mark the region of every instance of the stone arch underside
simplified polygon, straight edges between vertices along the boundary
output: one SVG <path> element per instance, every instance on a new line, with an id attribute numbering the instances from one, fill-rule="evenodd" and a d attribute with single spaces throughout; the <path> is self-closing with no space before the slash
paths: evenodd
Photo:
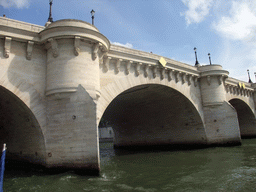
<path id="1" fill-rule="evenodd" d="M 254 113 L 248 105 L 248 104 L 241 100 L 242 99 L 231 99 L 229 102 L 236 110 L 238 118 L 240 130 L 241 137 L 256 137 L 256 121 Z"/>
<path id="2" fill-rule="evenodd" d="M 7 159 L 29 162 L 34 164 L 38 164 L 45 165 L 45 146 L 44 137 L 40 126 L 34 114 L 33 113 L 22 100 L 13 93 L 2 86 L 0 86 L 0 144 L 7 143 Z"/>
<path id="3" fill-rule="evenodd" d="M 188 98 L 178 91 L 167 86 L 156 84 L 142 84 L 126 90 L 113 99 L 106 109 L 102 117 L 105 120 L 109 121 L 112 126 L 115 133 L 114 145 L 118 147 L 137 146 L 180 144 L 206 144 L 207 142 L 205 131 L 202 119 L 197 109 Z"/>

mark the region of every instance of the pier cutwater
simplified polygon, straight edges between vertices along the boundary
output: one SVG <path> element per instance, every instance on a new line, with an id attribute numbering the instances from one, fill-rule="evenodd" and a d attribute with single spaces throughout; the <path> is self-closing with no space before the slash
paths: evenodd
<path id="1" fill-rule="evenodd" d="M 220 145 L 241 145 L 241 137 L 251 137 L 256 136 L 255 106 L 256 104 L 255 83 L 247 83 L 229 76 L 229 72 L 220 65 L 214 64 L 202 66 L 198 65 L 193 66 L 154 54 L 114 45 L 93 25 L 84 21 L 67 19 L 49 23 L 45 26 L 38 26 L 0 16 L 0 55 L 1 59 L 0 72 L 0 105 L 3 110 L 1 114 L 0 140 L 8 144 L 8 158 L 42 165 L 48 168 L 60 168 L 76 170 L 98 174 L 100 170 L 98 125 L 102 117 L 110 122 L 115 135 L 114 140 L 115 147 L 131 147 L 165 145 L 195 145 L 199 146 Z"/>

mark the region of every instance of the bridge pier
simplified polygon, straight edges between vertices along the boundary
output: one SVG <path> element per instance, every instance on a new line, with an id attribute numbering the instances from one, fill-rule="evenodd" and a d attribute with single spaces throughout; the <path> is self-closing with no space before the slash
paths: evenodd
<path id="1" fill-rule="evenodd" d="M 41 32 L 42 39 L 45 43 L 47 51 L 46 95 L 47 109 L 47 128 L 46 133 L 46 166 L 49 168 L 58 168 L 78 170 L 85 173 L 98 174 L 100 170 L 98 132 L 97 125 L 96 104 L 97 100 L 100 96 L 99 58 L 109 47 L 109 41 L 102 35 L 98 31 L 95 27 L 85 22 L 74 20 L 60 20 L 49 25 L 46 29 Z"/>
<path id="2" fill-rule="evenodd" d="M 204 119 L 204 123 L 207 139 L 208 145 L 234 145 L 241 144 L 241 140 L 240 133 L 239 124 L 236 111 L 233 106 L 226 101 L 224 81 L 228 76 L 228 71 L 223 70 L 220 65 L 208 65 L 206 66 L 200 66 L 199 69 L 201 72 L 201 76 L 200 81 L 202 101 L 203 105 Z"/>

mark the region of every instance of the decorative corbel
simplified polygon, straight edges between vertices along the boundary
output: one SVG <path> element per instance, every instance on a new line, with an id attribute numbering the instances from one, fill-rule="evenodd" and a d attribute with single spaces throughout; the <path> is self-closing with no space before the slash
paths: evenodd
<path id="1" fill-rule="evenodd" d="M 102 43 L 99 43 L 99 49 L 101 53 L 100 55 L 99 53 L 99 59 L 103 59 L 102 58 L 107 52 L 107 51 L 104 47 Z"/>
<path id="2" fill-rule="evenodd" d="M 141 63 L 137 63 L 135 67 L 135 72 L 138 77 L 140 74 L 140 66 L 143 64 Z"/>
<path id="3" fill-rule="evenodd" d="M 179 76 L 180 72 L 176 71 L 178 72 L 175 72 L 175 80 L 177 84 L 179 81 Z"/>
<path id="4" fill-rule="evenodd" d="M 4 53 L 4 57 L 6 58 L 10 58 L 9 57 L 11 46 L 11 42 L 12 38 L 8 37 L 5 37 Z"/>
<path id="5" fill-rule="evenodd" d="M 27 60 L 31 60 L 32 56 L 32 53 L 34 42 L 30 41 L 28 41 L 27 46 L 27 52 L 26 56 Z"/>
<path id="6" fill-rule="evenodd" d="M 160 76 L 161 80 L 163 80 L 165 76 L 165 68 L 162 68 L 161 71 Z"/>
<path id="7" fill-rule="evenodd" d="M 58 57 L 59 53 L 58 46 L 58 44 L 56 40 L 52 38 L 51 37 L 48 41 L 50 42 L 52 50 L 52 53 L 54 58 Z"/>
<path id="8" fill-rule="evenodd" d="M 107 55 L 107 51 L 102 50 L 101 53 L 100 57 L 99 58 L 101 61 L 103 57 Z"/>
<path id="9" fill-rule="evenodd" d="M 120 70 L 120 64 L 122 60 L 123 59 L 117 59 L 115 67 L 116 74 L 118 74 Z"/>
<path id="10" fill-rule="evenodd" d="M 172 76 L 174 69 L 173 71 L 172 69 L 168 71 L 168 80 L 171 81 L 172 80 Z"/>
<path id="11" fill-rule="evenodd" d="M 128 75 L 130 73 L 130 69 L 132 61 L 129 61 L 129 59 L 126 63 L 126 74 Z"/>
<path id="12" fill-rule="evenodd" d="M 109 69 L 109 60 L 112 58 L 107 56 L 103 58 L 105 58 L 103 61 L 103 65 L 105 69 L 106 73 Z"/>
<path id="13" fill-rule="evenodd" d="M 208 76 L 206 78 L 208 85 L 212 84 L 211 83 L 211 78 L 212 77 Z"/>
<path id="14" fill-rule="evenodd" d="M 197 87 L 198 83 L 198 77 L 195 76 L 194 79 L 194 86 Z"/>
<path id="15" fill-rule="evenodd" d="M 219 85 L 221 85 L 224 80 L 224 76 L 223 75 L 219 75 L 218 78 Z"/>
<path id="16" fill-rule="evenodd" d="M 229 85 L 225 85 L 225 88 L 227 93 L 230 92 L 229 89 Z"/>
<path id="17" fill-rule="evenodd" d="M 80 51 L 80 37 L 75 36 L 74 43 L 74 52 L 75 56 L 78 56 Z"/>
<path id="18" fill-rule="evenodd" d="M 233 86 L 231 85 L 230 84 L 229 89 L 230 94 L 233 94 Z"/>
<path id="19" fill-rule="evenodd" d="M 188 81 L 188 85 L 191 85 L 192 77 L 192 75 L 188 75 L 187 77 Z"/>
<path id="20" fill-rule="evenodd" d="M 245 89 L 241 90 L 241 95 L 244 95 L 245 97 L 245 90 L 243 90 Z"/>
<path id="21" fill-rule="evenodd" d="M 234 87 L 230 86 L 229 87 L 230 94 L 234 93 L 233 92 L 233 88 Z"/>
<path id="22" fill-rule="evenodd" d="M 157 70 L 157 66 L 154 66 L 153 69 L 153 78 L 156 78 Z"/>
<path id="23" fill-rule="evenodd" d="M 148 77 L 149 73 L 149 69 L 150 65 L 146 64 L 144 70 L 144 76 L 147 77 Z"/>
<path id="24" fill-rule="evenodd" d="M 185 82 L 186 73 L 185 75 L 185 73 L 181 73 L 182 84 L 186 83 Z"/>
<path id="25" fill-rule="evenodd" d="M 100 46 L 99 42 L 98 42 L 94 44 L 92 52 L 92 58 L 94 61 L 97 57 L 98 52 L 99 48 L 99 44 Z"/>
<path id="26" fill-rule="evenodd" d="M 234 88 L 233 86 L 233 94 L 236 94 L 236 90 L 237 91 L 235 86 Z"/>
<path id="27" fill-rule="evenodd" d="M 243 90 L 236 87 L 237 95 L 240 95 L 238 94 L 243 95 Z"/>

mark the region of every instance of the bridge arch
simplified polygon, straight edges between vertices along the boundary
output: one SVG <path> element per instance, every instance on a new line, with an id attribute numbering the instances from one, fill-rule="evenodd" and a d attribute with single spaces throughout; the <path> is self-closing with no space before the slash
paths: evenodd
<path id="1" fill-rule="evenodd" d="M 206 144 L 207 140 L 202 117 L 198 109 L 198 105 L 196 105 L 187 97 L 176 89 L 159 83 L 145 83 L 126 89 L 120 93 L 109 102 L 107 107 L 106 107 L 102 116 L 103 119 L 109 121 L 113 128 L 115 135 L 115 139 L 114 143 L 117 147 L 157 145 L 179 144 Z M 102 95 L 102 97 L 106 97 L 110 95 Z M 109 86 L 104 88 L 109 89 Z"/>
<path id="2" fill-rule="evenodd" d="M 35 164 L 45 165 L 45 142 L 42 130 L 40 125 L 36 117 L 30 108 L 16 95 L 5 87 L 0 86 L 0 140 L 1 144 L 3 143 L 7 143 L 7 159 L 29 162 Z"/>
<path id="3" fill-rule="evenodd" d="M 239 125 L 240 129 L 241 137 L 256 137 L 256 121 L 255 116 L 252 109 L 251 108 L 244 100 L 238 98 L 234 98 L 230 100 L 229 101 L 229 102 L 236 110 L 238 118 Z"/>
<path id="4" fill-rule="evenodd" d="M 127 90 L 141 85 L 152 84 L 163 85 L 171 88 L 179 92 L 187 98 L 195 107 L 199 113 L 202 119 L 204 119 L 203 109 L 200 89 L 199 85 L 184 83 L 180 80 L 178 82 L 174 80 L 169 81 L 167 77 L 161 80 L 159 73 L 157 77 L 153 78 L 146 77 L 142 74 L 137 77 L 133 74 L 123 76 L 115 75 L 106 75 L 105 73 L 101 73 L 101 85 L 100 96 L 97 103 L 97 115 L 98 123 L 104 112 L 108 106 L 118 95 Z"/>

